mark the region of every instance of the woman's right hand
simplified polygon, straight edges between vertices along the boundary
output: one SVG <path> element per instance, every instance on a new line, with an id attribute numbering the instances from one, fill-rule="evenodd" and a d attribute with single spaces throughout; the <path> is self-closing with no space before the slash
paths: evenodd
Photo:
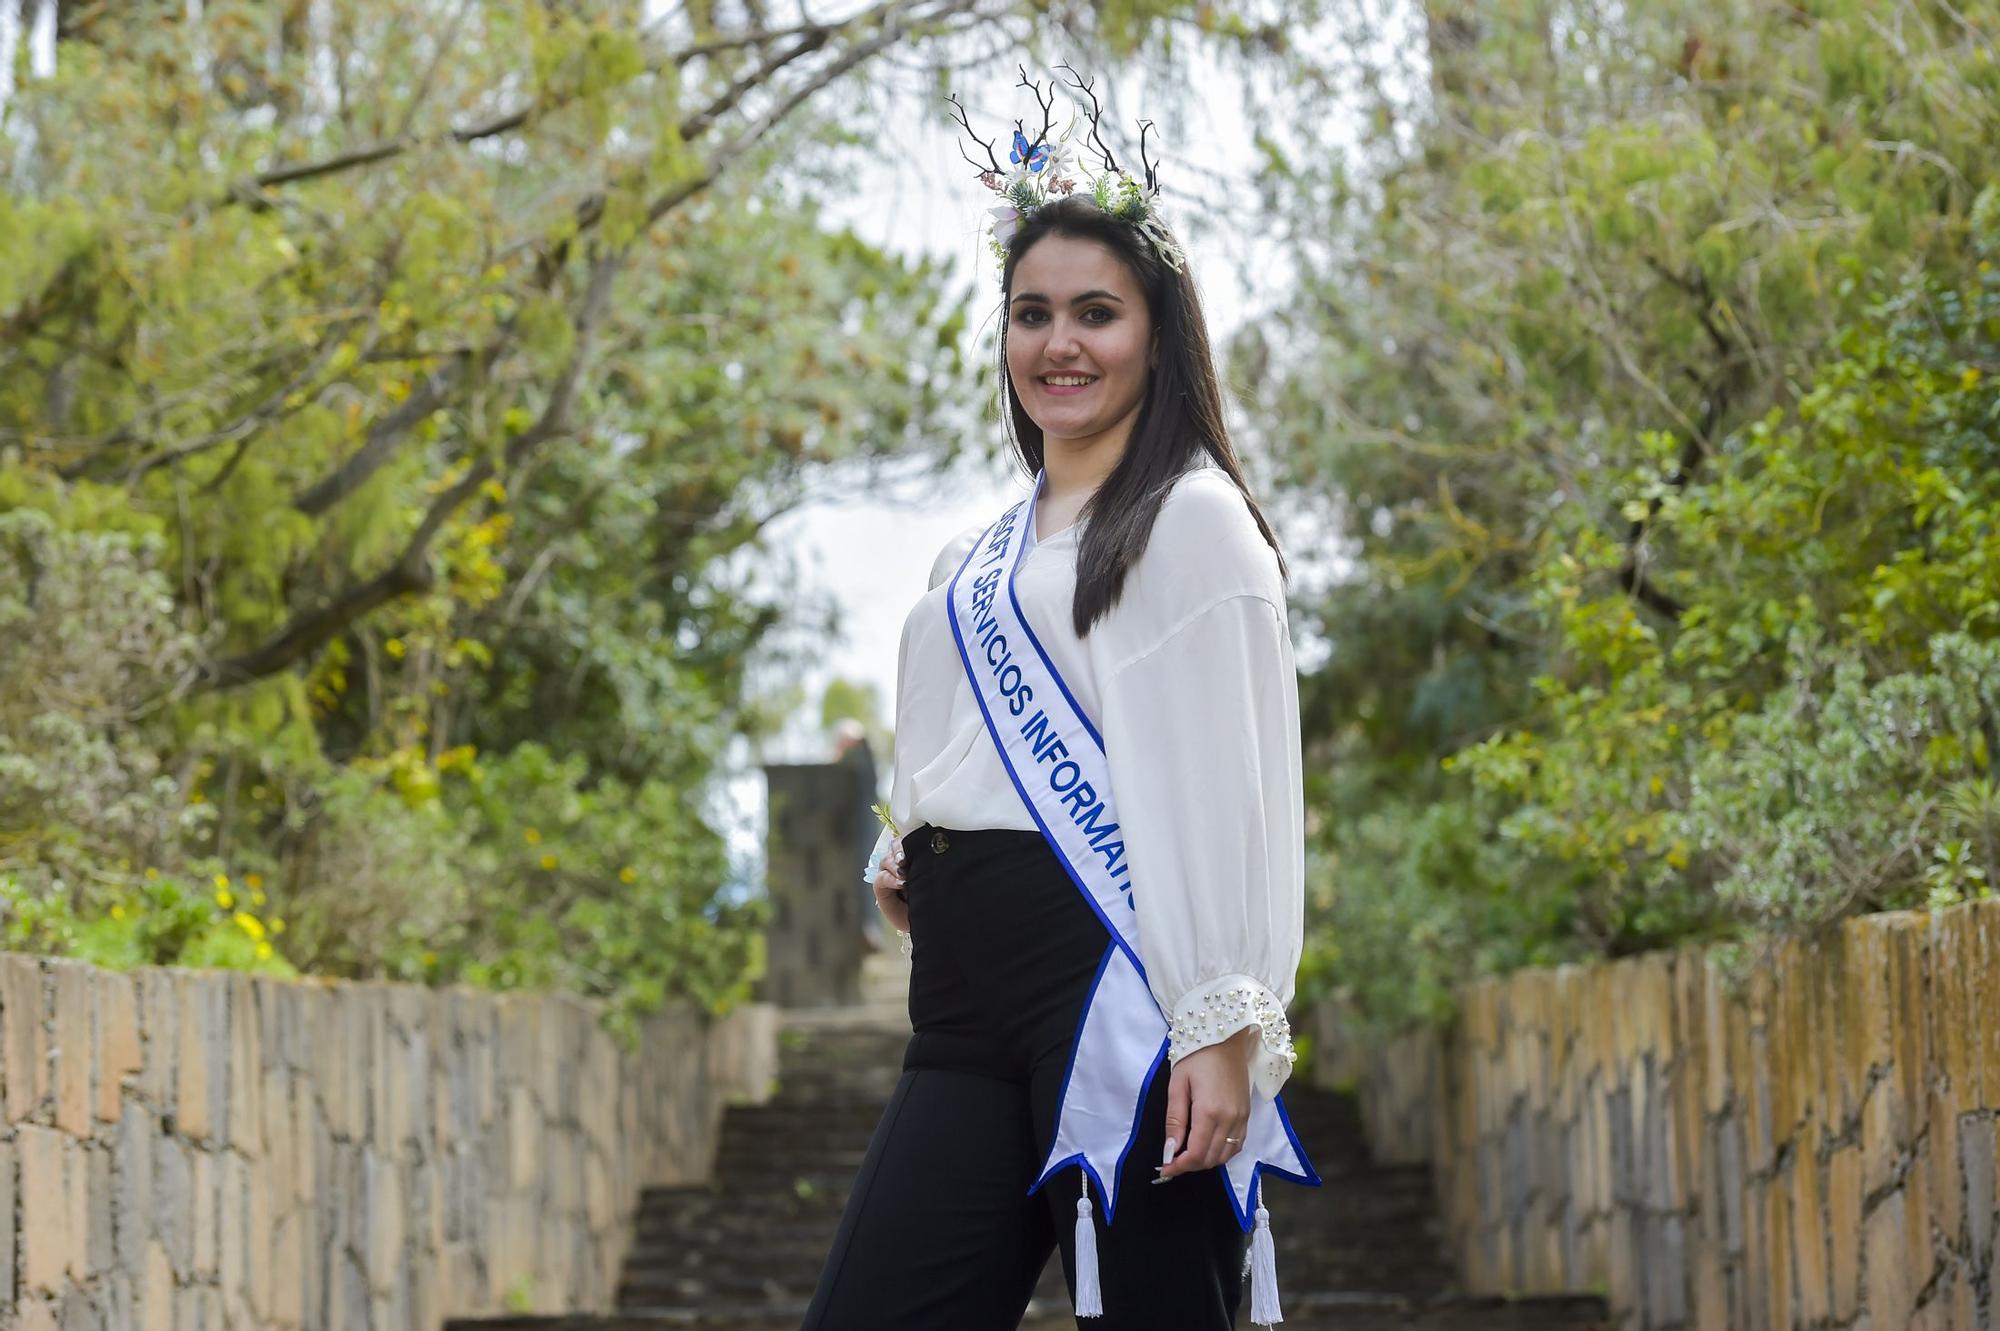
<path id="1" fill-rule="evenodd" d="M 894 928 L 905 932 L 909 930 L 908 904 L 903 874 L 906 864 L 900 838 L 894 838 L 883 858 L 882 864 L 873 881 L 874 896 L 879 908 Z"/>

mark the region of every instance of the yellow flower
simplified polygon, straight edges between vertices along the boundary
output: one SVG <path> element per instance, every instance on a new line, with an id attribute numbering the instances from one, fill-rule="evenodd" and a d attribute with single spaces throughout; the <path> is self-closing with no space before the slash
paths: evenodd
<path id="1" fill-rule="evenodd" d="M 401 659 L 405 654 L 405 645 L 401 639 L 393 637 L 384 641 L 384 649 L 392 658 Z"/>
<path id="2" fill-rule="evenodd" d="M 260 874 L 253 872 L 246 875 L 245 880 L 245 884 L 254 891 L 263 886 L 263 880 Z"/>
<path id="3" fill-rule="evenodd" d="M 555 868 L 557 864 L 557 857 L 552 854 L 546 854 L 541 857 L 540 862 L 541 867 L 546 870 L 551 870 Z"/>
<path id="4" fill-rule="evenodd" d="M 636 881 L 636 872 L 634 868 L 628 865 L 622 868 L 618 874 L 620 881 L 628 885 Z"/>
<path id="5" fill-rule="evenodd" d="M 144 877 L 148 880 L 157 880 L 160 876 L 157 867 L 148 867 L 144 872 Z"/>
<path id="6" fill-rule="evenodd" d="M 268 942 L 260 942 L 256 948 L 256 954 L 259 959 L 269 959 L 273 954 L 273 950 L 272 945 Z"/>
<path id="7" fill-rule="evenodd" d="M 530 827 L 525 829 L 523 833 L 524 841 L 530 845 L 536 845 L 540 843 L 541 839 L 541 835 L 536 828 Z"/>
<path id="8" fill-rule="evenodd" d="M 1961 373 L 1961 385 L 1964 390 L 1970 390 L 1976 387 L 1981 380 L 1982 372 L 1978 367 L 1966 367 Z"/>
<path id="9" fill-rule="evenodd" d="M 437 957 L 434 951 L 427 950 L 421 954 L 421 960 L 424 965 L 429 966 L 435 965 L 437 961 Z"/>
<path id="10" fill-rule="evenodd" d="M 253 905 L 261 907 L 267 903 L 267 894 L 261 891 L 253 891 L 251 899 Z"/>
<path id="11" fill-rule="evenodd" d="M 126 914 L 125 908 L 119 904 L 114 904 L 110 909 L 110 916 L 114 919 L 123 919 Z"/>
<path id="12" fill-rule="evenodd" d="M 215 901 L 224 909 L 231 909 L 234 905 L 234 899 L 233 894 L 226 890 L 222 890 L 215 893 Z"/>
<path id="13" fill-rule="evenodd" d="M 261 941 L 265 938 L 265 929 L 262 923 L 254 916 L 245 912 L 239 911 L 233 915 L 234 922 L 249 936 L 254 940 Z"/>
<path id="14" fill-rule="evenodd" d="M 230 879 L 224 874 L 218 873 L 213 876 L 214 885 L 219 889 L 227 890 L 230 885 Z"/>
<path id="15" fill-rule="evenodd" d="M 270 922 L 269 927 L 271 934 L 282 934 L 286 929 L 285 921 L 281 918 L 274 918 Z"/>

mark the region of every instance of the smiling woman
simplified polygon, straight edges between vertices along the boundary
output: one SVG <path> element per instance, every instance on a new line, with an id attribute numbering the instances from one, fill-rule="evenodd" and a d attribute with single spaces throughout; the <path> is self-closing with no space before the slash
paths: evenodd
<path id="1" fill-rule="evenodd" d="M 1044 197 L 1023 178 L 1005 184 L 1000 374 L 1015 451 L 1036 487 L 997 521 L 948 543 L 902 629 L 890 822 L 902 830 L 872 879 L 883 914 L 912 935 L 911 1039 L 897 1088 L 870 1144 L 803 1327 L 1014 1328 L 1052 1248 L 1059 1251 L 1077 1315 L 1105 1331 L 1226 1331 L 1248 1292 L 1252 1323 L 1281 1321 L 1265 1189 L 1271 1175 L 1317 1184 L 1278 1097 L 1295 1061 L 1287 1019 L 1303 937 L 1303 810 L 1296 670 L 1285 616 L 1285 561 L 1236 464 L 1193 277 L 1163 225 L 1132 181 L 1068 193 L 1066 176 Z M 1015 134 L 1021 171 L 1066 169 L 1066 154 Z"/>

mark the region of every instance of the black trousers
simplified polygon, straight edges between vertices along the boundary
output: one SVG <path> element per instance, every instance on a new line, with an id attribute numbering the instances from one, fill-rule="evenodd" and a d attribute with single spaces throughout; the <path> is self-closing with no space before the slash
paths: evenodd
<path id="1" fill-rule="evenodd" d="M 913 1030 L 897 1086 L 871 1139 L 801 1331 L 1015 1331 L 1052 1248 L 1058 1248 L 1073 1301 L 1075 1286 L 1074 1231 L 1082 1170 L 1067 1165 L 1028 1195 L 1053 1139 L 1058 1100 L 1085 997 L 1111 937 L 1038 832 L 917 826 L 904 837 L 914 967 L 908 1004 Z M 1199 1171 L 1157 1186 L 1170 1068 L 1164 1059 L 1152 1078 L 1136 1141 L 1123 1163 L 1115 1224 L 1104 1224 L 1104 1196 L 1091 1186 L 1105 1316 L 1076 1320 L 1089 1331 L 1230 1331 L 1242 1294 L 1241 1267 L 1248 1240 L 1234 1219 L 1221 1169 Z"/>

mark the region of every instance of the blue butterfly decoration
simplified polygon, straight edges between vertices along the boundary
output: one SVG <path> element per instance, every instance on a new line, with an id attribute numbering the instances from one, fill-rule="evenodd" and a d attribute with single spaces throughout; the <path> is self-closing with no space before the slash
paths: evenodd
<path id="1" fill-rule="evenodd" d="M 1023 131 L 1017 127 L 1013 136 L 1013 146 L 1010 152 L 1010 161 L 1016 164 L 1025 163 L 1030 171 L 1039 171 L 1046 165 L 1049 155 L 1049 146 L 1044 142 L 1033 147 L 1032 151 Z"/>

